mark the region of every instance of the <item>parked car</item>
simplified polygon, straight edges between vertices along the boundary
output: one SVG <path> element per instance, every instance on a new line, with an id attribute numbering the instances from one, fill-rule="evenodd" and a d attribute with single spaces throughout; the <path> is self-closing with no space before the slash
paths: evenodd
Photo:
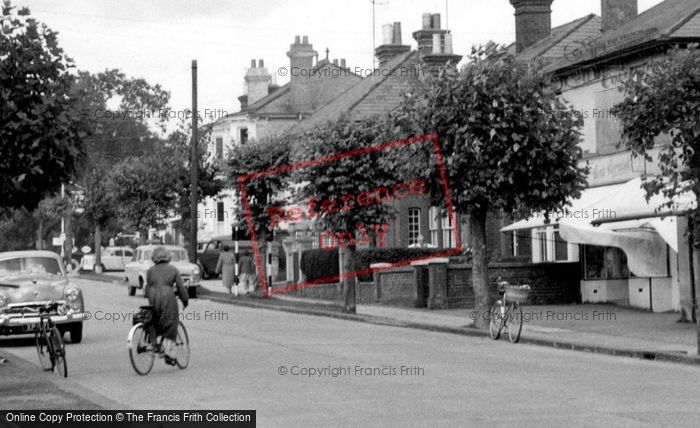
<path id="1" fill-rule="evenodd" d="M 67 273 L 60 256 L 50 251 L 17 251 L 0 253 L 0 334 L 4 335 L 33 333 L 35 326 L 39 323 L 38 308 L 52 301 L 60 303 L 58 314 L 51 317 L 61 333 L 69 332 L 71 343 L 79 343 L 82 339 L 84 303 L 82 290 L 70 283 Z"/>
<path id="2" fill-rule="evenodd" d="M 145 285 L 147 271 L 153 264 L 151 257 L 153 251 L 159 245 L 146 245 L 137 247 L 135 253 L 133 261 L 125 265 L 125 279 L 129 296 L 134 296 L 137 289 L 143 289 Z M 178 269 L 182 277 L 184 285 L 187 289 L 190 297 L 196 297 L 198 287 L 200 286 L 200 268 L 195 264 L 189 262 L 187 251 L 182 247 L 170 245 L 163 245 L 171 253 L 171 264 Z"/>
<path id="3" fill-rule="evenodd" d="M 217 276 L 215 271 L 219 256 L 222 251 L 224 246 L 229 246 L 231 252 L 235 250 L 235 241 L 231 240 L 229 235 L 211 239 L 206 245 L 202 251 L 198 251 L 197 263 L 202 273 L 202 277 L 206 279 Z M 239 242 L 239 251 L 246 249 L 250 251 L 252 248 L 252 242 L 248 240 L 242 241 Z"/>
<path id="4" fill-rule="evenodd" d="M 92 271 L 99 273 L 106 271 L 123 271 L 127 263 L 131 262 L 134 256 L 134 250 L 129 247 L 107 247 L 101 252 L 101 265 L 95 265 L 95 254 L 93 253 L 85 254 L 82 259 L 80 268 L 81 270 Z"/>

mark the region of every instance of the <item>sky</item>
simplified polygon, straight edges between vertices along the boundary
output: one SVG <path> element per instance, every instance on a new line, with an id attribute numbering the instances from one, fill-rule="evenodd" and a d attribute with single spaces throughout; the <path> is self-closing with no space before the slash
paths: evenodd
<path id="1" fill-rule="evenodd" d="M 373 68 L 373 0 L 14 0 L 14 6 L 28 6 L 33 16 L 59 33 L 59 43 L 78 69 L 95 72 L 116 67 L 130 76 L 143 78 L 153 84 L 158 83 L 171 93 L 171 107 L 177 111 L 191 106 L 191 61 L 198 60 L 198 109 L 212 112 L 211 118 L 239 110 L 238 96 L 243 94 L 243 78 L 251 59 L 263 59 L 275 82 L 281 85 L 288 81 L 288 76 L 280 76 L 277 69 L 289 65 L 288 50 L 296 35 L 307 36 L 322 60 L 328 47 L 330 59 L 345 58 L 349 67 Z M 508 0 L 374 0 L 374 23 L 377 44 L 381 44 L 382 24 L 398 21 L 402 23 L 403 44 L 416 45 L 410 34 L 421 27 L 422 13 L 441 13 L 443 26 L 452 30 L 455 54 L 467 55 L 473 45 L 487 42 L 510 43 L 515 39 L 513 8 Z M 552 25 L 556 26 L 592 13 L 600 15 L 600 0 L 555 0 L 552 6 Z M 639 0 L 640 13 L 662 0 Z"/>

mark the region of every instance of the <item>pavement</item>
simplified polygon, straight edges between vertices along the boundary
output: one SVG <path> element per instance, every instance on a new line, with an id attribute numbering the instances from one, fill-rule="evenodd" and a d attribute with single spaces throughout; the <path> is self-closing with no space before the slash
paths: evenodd
<path id="1" fill-rule="evenodd" d="M 578 305 L 559 305 L 523 306 L 524 324 L 520 342 L 545 346 L 652 360 L 661 360 L 696 365 L 700 365 L 697 344 L 697 327 L 694 323 L 678 323 L 679 313 L 656 313 L 604 304 L 582 304 Z M 252 299 L 245 297 L 231 299 L 222 292 L 216 291 L 220 286 L 220 281 L 211 280 L 204 283 L 205 289 L 211 291 L 204 297 L 235 304 L 341 318 L 386 325 L 391 325 L 468 335 L 482 336 L 487 334 L 474 328 L 474 319 L 484 315 L 472 309 L 432 310 L 372 304 L 358 304 L 356 315 L 342 314 L 337 303 L 285 295 L 275 295 L 270 299 Z"/>
<path id="2" fill-rule="evenodd" d="M 381 316 L 341 314 L 328 304 L 324 312 L 336 314 L 337 319 L 302 313 L 310 307 L 279 299 L 241 298 L 219 303 L 218 297 L 195 298 L 182 314 L 193 347 L 190 365 L 184 370 L 168 366 L 158 359 L 149 376 L 138 376 L 130 366 L 125 337 L 131 326 L 129 316 L 144 300 L 141 294 L 129 297 L 122 282 L 74 279 L 83 290 L 91 318 L 85 321 L 83 341 L 79 344 L 67 344 L 68 380 L 40 370 L 32 339 L 0 338 L 0 350 L 11 362 L 13 371 L 23 365 L 33 374 L 52 383 L 46 386 L 52 393 L 41 406 L 54 408 L 64 394 L 75 394 L 87 402 L 74 402 L 75 409 L 99 406 L 109 409 L 256 409 L 258 427 L 289 427 L 364 426 L 368 427 L 539 426 L 697 426 L 700 410 L 697 405 L 697 367 L 579 352 L 486 339 L 479 331 L 462 326 L 455 329 L 474 331 L 474 335 L 446 333 L 436 329 L 404 328 L 411 323 L 388 319 L 396 325 L 378 325 Z M 0 408 L 33 408 L 41 405 L 27 399 L 35 390 L 18 386 L 8 389 L 5 374 L 0 371 Z M 276 310 L 262 310 L 244 305 L 265 305 Z M 20 380 L 27 372 L 19 370 L 13 377 Z"/>

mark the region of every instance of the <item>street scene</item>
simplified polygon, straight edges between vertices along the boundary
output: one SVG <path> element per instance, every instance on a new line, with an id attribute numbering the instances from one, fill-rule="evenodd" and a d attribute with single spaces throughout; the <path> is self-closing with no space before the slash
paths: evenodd
<path id="1" fill-rule="evenodd" d="M 560 0 L 469 1 L 425 0 L 311 1 L 304 5 L 284 0 L 241 1 L 153 0 L 141 3 L 71 0 L 60 6 L 46 0 L 2 0 L 0 46 L 0 427 L 381 426 L 697 426 L 700 415 L 695 398 L 700 364 L 700 168 L 700 0 L 592 0 L 566 5 Z"/>

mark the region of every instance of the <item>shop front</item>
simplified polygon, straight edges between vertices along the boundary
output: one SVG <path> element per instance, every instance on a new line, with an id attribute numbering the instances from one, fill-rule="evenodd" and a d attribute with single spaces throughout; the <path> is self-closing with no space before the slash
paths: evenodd
<path id="1" fill-rule="evenodd" d="M 580 199 L 572 200 L 570 207 L 560 212 L 549 213 L 549 222 L 541 214 L 500 229 L 506 233 L 522 233 L 529 228 L 532 232 L 532 262 L 579 261 L 581 275 L 580 282 L 581 302 L 610 303 L 658 312 L 681 311 L 686 318 L 691 314 L 693 299 L 693 284 L 690 249 L 686 234 L 687 224 L 684 214 L 696 206 L 693 195 L 682 195 L 670 205 L 663 195 L 657 195 L 647 200 L 640 173 L 628 164 L 627 174 L 620 174 L 619 163 L 612 163 L 608 157 L 605 162 L 618 168 L 610 170 L 599 165 L 591 169 L 594 173 L 588 180 L 597 186 L 583 190 Z M 618 174 L 613 184 L 605 184 L 611 171 Z M 627 180 L 620 182 L 621 177 Z"/>

